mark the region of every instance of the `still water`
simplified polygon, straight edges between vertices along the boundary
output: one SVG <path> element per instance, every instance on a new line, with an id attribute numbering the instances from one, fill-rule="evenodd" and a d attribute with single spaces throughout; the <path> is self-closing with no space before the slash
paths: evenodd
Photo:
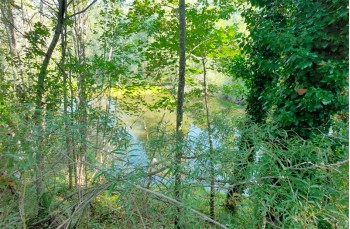
<path id="1" fill-rule="evenodd" d="M 118 100 L 106 100 L 98 102 L 108 109 L 112 115 L 109 119 L 108 126 L 113 127 L 122 121 L 122 125 L 128 135 L 129 141 L 125 153 L 111 156 L 115 160 L 114 169 L 120 171 L 128 171 L 132 173 L 136 171 L 146 174 L 160 170 L 161 172 L 153 174 L 146 179 L 145 183 L 155 183 L 159 182 L 164 183 L 172 182 L 171 170 L 173 169 L 174 165 L 173 161 L 175 149 L 174 133 L 176 116 L 175 112 L 164 108 L 151 111 L 145 106 L 136 106 L 130 101 L 128 105 L 131 109 L 125 109 L 125 104 L 120 105 Z M 190 183 L 194 181 L 192 177 L 200 177 L 205 178 L 200 181 L 196 180 L 199 183 L 209 183 L 209 145 L 204 114 L 204 110 L 189 109 L 185 109 L 183 129 L 185 134 L 184 155 L 189 158 L 183 159 L 182 167 L 186 174 L 187 180 L 183 181 Z M 221 113 L 228 115 L 227 107 L 220 105 L 220 99 L 212 98 L 210 106 L 211 112 Z M 213 149 L 219 151 L 222 144 L 219 137 L 214 134 L 212 139 Z M 215 180 L 224 180 L 227 178 L 222 174 L 216 173 Z M 215 171 L 221 171 L 223 170 L 220 164 L 214 164 Z M 234 135 L 239 137 L 239 131 L 235 128 L 231 128 Z M 238 115 L 243 115 L 242 108 L 234 113 Z M 162 170 L 165 166 L 168 169 Z M 136 113 L 131 111 L 137 110 Z M 201 118 L 199 122 L 197 118 Z"/>

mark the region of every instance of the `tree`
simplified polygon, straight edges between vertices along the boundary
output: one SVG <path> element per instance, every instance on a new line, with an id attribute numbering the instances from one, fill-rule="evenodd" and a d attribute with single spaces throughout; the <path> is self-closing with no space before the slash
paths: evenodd
<path id="1" fill-rule="evenodd" d="M 243 74 L 251 85 L 247 111 L 250 119 L 255 123 L 264 124 L 267 120 L 287 132 L 287 140 L 279 131 L 275 131 L 277 145 L 287 154 L 290 149 L 283 147 L 284 142 L 299 136 L 305 139 L 311 139 L 319 133 L 328 134 L 329 129 L 334 123 L 334 115 L 346 112 L 348 105 L 346 98 L 346 84 L 348 60 L 348 43 L 343 41 L 348 39 L 347 33 L 348 27 L 348 12 L 344 9 L 348 7 L 346 1 L 324 2 L 317 2 L 301 1 L 297 3 L 287 0 L 285 1 L 250 1 L 250 5 L 243 14 L 250 32 L 244 43 L 243 49 L 248 56 L 244 69 L 248 69 L 249 75 Z M 281 213 L 277 213 L 274 205 L 268 213 L 269 222 L 273 224 L 282 224 L 284 219 Z M 247 142 L 248 148 L 254 148 L 254 141 L 242 136 L 242 140 Z M 308 176 L 317 176 L 311 173 L 295 173 L 294 175 L 304 179 Z M 255 150 L 248 156 L 252 159 L 248 163 L 254 163 Z M 272 179 L 271 183 L 281 186 L 280 179 Z M 306 163 L 304 158 L 297 158 L 298 163 Z M 288 160 L 280 159 L 282 163 L 289 164 Z M 333 29 L 337 27 L 337 32 Z"/>
<path id="2" fill-rule="evenodd" d="M 36 95 L 36 109 L 34 115 L 34 120 L 36 120 L 37 125 L 42 128 L 43 124 L 43 120 L 42 113 L 44 109 L 44 101 L 43 101 L 45 90 L 45 82 L 47 75 L 47 70 L 54 51 L 58 43 L 61 34 L 63 29 L 64 23 L 69 17 L 77 16 L 78 15 L 86 11 L 89 7 L 97 1 L 94 1 L 84 9 L 78 12 L 76 12 L 68 17 L 65 17 L 68 5 L 66 0 L 59 0 L 58 5 L 57 22 L 53 36 L 49 46 L 45 54 L 41 65 L 40 70 L 37 76 Z M 39 215 L 44 217 L 47 213 L 47 207 L 45 203 L 45 195 L 43 180 L 44 182 L 43 171 L 44 166 L 43 161 L 42 149 L 38 148 L 36 154 L 37 171 L 36 186 L 38 196 L 39 208 Z"/>
<path id="3" fill-rule="evenodd" d="M 10 57 L 12 60 L 12 64 L 13 80 L 15 85 L 19 84 L 18 83 L 17 74 L 17 70 L 18 64 L 16 64 L 18 61 L 17 44 L 17 40 L 15 30 L 15 20 L 13 12 L 14 5 L 16 5 L 9 0 L 5 0 L 1 5 L 0 8 L 2 16 L 3 24 L 4 24 L 6 28 L 6 32 L 8 40 Z"/>
<path id="4" fill-rule="evenodd" d="M 349 5 L 346 1 L 322 2 L 309 2 L 305 1 L 294 5 L 294 7 L 288 2 L 282 5 L 283 9 L 289 7 L 293 8 L 293 14 L 288 19 L 287 26 L 283 29 L 285 32 L 278 41 L 280 49 L 282 50 L 281 43 L 286 42 L 290 44 L 282 53 L 283 57 L 281 60 L 285 63 L 285 68 L 284 73 L 280 79 L 281 86 L 277 92 L 276 109 L 273 114 L 282 128 L 296 133 L 305 138 L 311 137 L 313 133 L 319 131 L 327 133 L 329 128 L 332 124 L 332 117 L 336 114 L 341 114 L 348 111 L 347 93 L 348 51 L 348 11 L 344 9 Z M 324 9 L 315 14 L 315 9 Z"/>
<path id="5" fill-rule="evenodd" d="M 251 118 L 259 123 L 263 123 L 267 113 L 274 104 L 273 117 L 278 125 L 303 137 L 308 137 L 317 128 L 323 131 L 327 131 L 330 125 L 331 116 L 344 110 L 347 106 L 344 97 L 337 95 L 346 93 L 344 89 L 346 84 L 347 47 L 342 41 L 348 39 L 346 34 L 348 13 L 340 9 L 347 6 L 344 1 L 318 3 L 300 2 L 296 4 L 290 1 L 269 2 L 261 1 L 252 1 L 251 6 L 244 14 L 250 33 L 249 37 L 245 42 L 244 48 L 248 55 L 251 75 L 248 76 L 252 86 L 247 111 Z M 313 15 L 314 10 L 321 7 L 325 9 Z M 338 28 L 341 36 L 335 36 L 334 28 Z M 340 70 L 335 73 L 332 68 L 337 65 Z M 334 15 L 338 15 L 335 20 Z"/>
<path id="6" fill-rule="evenodd" d="M 47 73 L 47 69 L 52 56 L 54 50 L 59 40 L 60 35 L 61 35 L 64 22 L 64 18 L 67 6 L 66 0 L 58 0 L 58 7 L 57 22 L 54 34 L 50 44 L 46 52 L 39 72 L 37 78 L 36 99 L 36 108 L 34 116 L 38 126 L 43 126 L 42 113 L 44 108 L 43 104 L 43 95 L 45 91 L 45 80 Z M 39 210 L 38 214 L 40 217 L 44 217 L 47 215 L 48 207 L 45 203 L 45 193 L 43 171 L 44 164 L 43 159 L 43 153 L 39 146 L 36 153 L 36 161 L 37 165 L 36 176 L 37 181 L 36 182 L 37 195 L 38 195 Z"/>
<path id="7" fill-rule="evenodd" d="M 176 130 L 177 148 L 175 154 L 175 170 L 174 174 L 175 178 L 174 195 L 176 200 L 179 201 L 181 200 L 181 192 L 180 194 L 181 186 L 181 164 L 182 154 L 183 148 L 182 150 L 183 136 L 183 119 L 184 93 L 185 84 L 186 62 L 186 45 L 185 41 L 186 35 L 186 18 L 185 14 L 186 10 L 185 4 L 185 0 L 179 0 L 179 29 L 180 33 L 179 40 L 179 75 L 178 84 L 177 101 L 176 105 L 177 109 L 176 114 Z M 178 208 L 178 213 L 175 219 L 174 224 L 176 228 L 181 228 L 181 217 L 180 219 L 181 210 L 182 209 Z"/>

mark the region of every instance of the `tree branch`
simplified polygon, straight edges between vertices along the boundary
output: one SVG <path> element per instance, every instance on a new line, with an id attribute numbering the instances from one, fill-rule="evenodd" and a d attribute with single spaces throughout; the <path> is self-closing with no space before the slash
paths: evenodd
<path id="1" fill-rule="evenodd" d="M 332 164 L 320 164 L 322 165 L 311 163 L 313 162 L 304 162 L 300 164 L 296 165 L 293 167 L 286 168 L 286 170 L 301 170 L 318 169 L 326 169 L 339 166 L 343 164 L 345 164 L 349 162 L 349 159 L 348 159 Z M 300 167 L 295 167 L 297 166 L 306 165 L 304 164 L 310 165 L 312 166 L 302 168 Z"/>
<path id="2" fill-rule="evenodd" d="M 93 0 L 86 8 L 80 11 L 66 17 L 65 19 L 68 19 L 74 17 L 87 11 L 91 6 L 97 2 L 97 0 Z"/>
<path id="3" fill-rule="evenodd" d="M 152 176 L 164 171 L 170 168 L 168 167 L 170 166 L 166 166 L 164 167 L 163 167 L 155 171 L 154 171 L 147 173 L 148 176 Z"/>
<path id="4" fill-rule="evenodd" d="M 144 188 L 138 185 L 132 185 L 136 188 L 140 190 L 151 194 L 155 196 L 160 200 L 166 202 L 174 204 L 182 208 L 185 208 L 192 212 L 201 218 L 218 226 L 225 229 L 228 229 L 228 227 L 212 219 L 206 215 L 194 209 L 190 208 L 186 206 L 182 203 L 174 199 L 157 192 Z"/>

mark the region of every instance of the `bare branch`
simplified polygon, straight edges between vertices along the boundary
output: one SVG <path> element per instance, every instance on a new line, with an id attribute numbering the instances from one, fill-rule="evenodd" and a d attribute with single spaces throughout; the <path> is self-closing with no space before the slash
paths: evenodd
<path id="1" fill-rule="evenodd" d="M 186 206 L 182 203 L 174 199 L 157 192 L 147 189 L 138 185 L 132 185 L 136 188 L 143 191 L 151 194 L 155 196 L 160 200 L 166 202 L 174 204 L 180 207 L 185 208 L 192 212 L 201 218 L 218 226 L 225 229 L 228 229 L 228 227 L 212 219 L 206 215 L 194 209 L 190 208 Z"/>
<path id="2" fill-rule="evenodd" d="M 165 166 L 167 167 L 163 167 L 155 171 L 150 172 L 146 175 L 151 176 L 152 176 L 164 171 L 170 168 L 168 167 L 170 166 Z"/>
<path id="3" fill-rule="evenodd" d="M 92 1 L 85 9 L 84 9 L 71 15 L 70 15 L 64 19 L 68 19 L 74 17 L 87 11 L 91 6 L 97 2 L 97 0 Z"/>

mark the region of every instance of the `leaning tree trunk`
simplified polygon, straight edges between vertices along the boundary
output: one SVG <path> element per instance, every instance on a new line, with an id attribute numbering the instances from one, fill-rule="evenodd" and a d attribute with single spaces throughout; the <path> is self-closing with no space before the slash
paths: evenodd
<path id="1" fill-rule="evenodd" d="M 46 53 L 45 54 L 38 76 L 37 75 L 38 80 L 36 90 L 36 109 L 34 115 L 34 120 L 38 128 L 39 133 L 43 133 L 43 118 L 42 111 L 44 107 L 43 104 L 43 95 L 45 91 L 45 80 L 47 76 L 47 69 L 52 56 L 54 50 L 59 40 L 60 34 L 61 34 L 64 22 L 64 17 L 67 5 L 66 0 L 58 0 L 58 5 L 59 7 L 57 17 L 57 23 L 53 37 Z M 36 189 L 38 201 L 38 217 L 44 217 L 47 213 L 47 207 L 45 203 L 45 193 L 43 171 L 44 166 L 43 159 L 43 150 L 40 144 L 39 145 L 36 151 Z M 39 143 L 43 142 L 43 136 L 41 136 Z"/>
<path id="2" fill-rule="evenodd" d="M 179 58 L 179 77 L 177 97 L 177 104 L 176 133 L 177 149 L 175 155 L 175 179 L 174 196 L 177 201 L 181 201 L 180 195 L 181 185 L 181 160 L 183 152 L 182 153 L 183 147 L 182 148 L 183 140 L 183 114 L 184 96 L 185 80 L 186 62 L 186 58 L 185 54 L 186 50 L 185 41 L 186 23 L 185 12 L 185 0 L 179 0 L 179 24 L 180 30 L 179 49 L 180 53 Z M 181 214 L 181 208 L 177 207 L 177 215 L 175 218 L 174 224 L 176 228 L 181 228 L 180 216 Z"/>

